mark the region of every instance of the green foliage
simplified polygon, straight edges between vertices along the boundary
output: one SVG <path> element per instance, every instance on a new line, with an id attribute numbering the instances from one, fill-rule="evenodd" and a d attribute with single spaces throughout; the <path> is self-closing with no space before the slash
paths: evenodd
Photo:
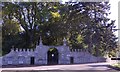
<path id="1" fill-rule="evenodd" d="M 62 45 L 63 42 L 62 41 L 64 37 L 66 37 L 69 44 L 74 50 L 76 48 L 88 50 L 91 54 L 93 54 L 97 56 L 102 56 L 104 55 L 106 51 L 112 53 L 112 55 L 117 45 L 116 44 L 116 39 L 117 39 L 113 33 L 113 30 L 111 29 L 115 28 L 114 23 L 115 21 L 113 20 L 112 19 L 110 23 L 107 22 L 111 20 L 108 18 L 110 6 L 108 2 L 85 2 L 71 3 L 61 4 L 57 2 L 31 2 L 27 3 L 23 2 L 18 2 L 14 3 L 2 3 L 4 4 L 3 11 L 3 21 L 4 19 L 3 28 L 3 32 L 4 30 L 3 37 L 3 51 L 10 50 L 10 48 L 13 44 L 16 47 L 21 48 L 19 47 L 33 48 L 37 45 L 39 40 L 39 36 L 41 35 L 43 40 L 43 44 L 48 45 Z M 20 31 L 20 27 L 24 28 L 23 29 L 23 31 Z"/>
<path id="2" fill-rule="evenodd" d="M 3 24 L 2 29 L 3 27 L 3 33 L 5 33 L 5 35 L 12 35 L 10 34 L 14 35 L 20 32 L 20 27 L 18 23 L 14 21 L 10 20 L 8 20 Z"/>
<path id="3" fill-rule="evenodd" d="M 80 35 L 78 35 L 77 39 L 78 43 L 82 43 L 83 41 L 83 37 Z"/>

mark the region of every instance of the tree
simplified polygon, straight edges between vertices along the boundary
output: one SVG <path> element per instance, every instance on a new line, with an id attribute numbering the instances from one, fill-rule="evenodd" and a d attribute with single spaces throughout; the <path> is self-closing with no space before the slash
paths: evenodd
<path id="1" fill-rule="evenodd" d="M 7 19 L 9 19 L 5 22 L 12 22 L 10 21 L 8 20 L 14 20 L 17 22 L 15 23 L 13 22 L 11 23 L 17 26 L 17 25 L 23 28 L 25 30 L 24 31 L 19 33 L 20 36 L 22 37 L 24 45 L 29 47 L 30 48 L 34 48 L 38 42 L 40 34 L 42 36 L 43 42 L 44 44 L 49 45 L 58 45 L 62 44 L 62 41 L 64 37 L 66 37 L 70 46 L 74 49 L 77 48 L 84 49 L 97 56 L 102 55 L 104 55 L 104 51 L 109 51 L 109 52 L 115 48 L 116 46 L 116 38 L 114 34 L 112 29 L 116 26 L 114 26 L 114 21 L 112 21 L 109 23 L 107 22 L 111 20 L 106 17 L 110 14 L 109 13 L 110 6 L 108 2 L 79 2 L 69 3 L 62 4 L 57 2 L 53 3 L 43 2 L 44 3 L 38 2 L 31 2 L 27 3 L 23 2 L 18 2 L 14 3 L 4 3 L 3 12 L 4 10 L 5 14 L 3 17 L 4 21 Z"/>

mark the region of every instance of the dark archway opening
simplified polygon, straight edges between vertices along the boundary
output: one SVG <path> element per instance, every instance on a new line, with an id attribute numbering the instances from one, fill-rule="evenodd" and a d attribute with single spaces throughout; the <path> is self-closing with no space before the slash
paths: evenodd
<path id="1" fill-rule="evenodd" d="M 58 57 L 59 53 L 58 55 L 58 50 L 55 48 L 50 48 L 47 53 L 47 64 L 58 64 L 58 60 L 59 56 Z"/>
<path id="2" fill-rule="evenodd" d="M 73 64 L 74 62 L 74 58 L 72 57 L 70 57 L 70 63 Z"/>
<path id="3" fill-rule="evenodd" d="M 34 61 L 35 59 L 36 58 L 32 57 L 30 59 L 30 64 L 33 65 L 34 65 Z"/>

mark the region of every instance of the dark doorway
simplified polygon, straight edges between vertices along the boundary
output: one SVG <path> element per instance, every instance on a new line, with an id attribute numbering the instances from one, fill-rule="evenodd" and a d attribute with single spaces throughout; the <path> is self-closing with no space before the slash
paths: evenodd
<path id="1" fill-rule="evenodd" d="M 73 64 L 74 62 L 74 58 L 72 57 L 70 57 L 70 63 Z"/>
<path id="2" fill-rule="evenodd" d="M 35 58 L 33 57 L 31 57 L 30 62 L 31 65 L 34 65 L 34 62 Z"/>
<path id="3" fill-rule="evenodd" d="M 51 48 L 48 50 L 47 57 L 47 64 L 58 64 L 58 57 L 59 59 L 58 54 L 58 50 L 55 48 Z"/>

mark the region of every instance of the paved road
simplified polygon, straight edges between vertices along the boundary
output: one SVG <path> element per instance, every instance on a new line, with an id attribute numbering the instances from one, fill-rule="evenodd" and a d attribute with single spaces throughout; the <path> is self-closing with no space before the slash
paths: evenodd
<path id="1" fill-rule="evenodd" d="M 93 72 L 98 72 L 96 71 L 103 72 L 101 71 L 110 72 L 120 72 L 120 71 L 117 71 L 106 66 L 110 64 L 107 63 L 92 63 L 88 64 L 80 64 L 66 65 L 56 65 L 42 66 L 37 66 L 27 67 L 23 67 L 9 68 L 1 68 L 0 70 L 3 70 L 3 72 L 7 72 L 7 71 L 4 70 L 9 70 L 8 72 L 11 72 L 9 71 L 12 70 L 14 71 L 10 71 L 13 72 L 16 70 L 55 70 L 56 71 L 57 70 L 61 71 L 62 69 L 62 71 L 67 70 L 77 70 L 75 71 L 82 70 L 86 70 L 86 72 L 88 71 L 88 72 L 92 71 Z M 54 71 L 50 71 L 53 72 L 54 72 Z M 28 71 L 24 71 L 26 72 Z M 31 72 L 33 71 L 29 71 Z M 67 71 L 69 72 L 71 71 Z"/>

